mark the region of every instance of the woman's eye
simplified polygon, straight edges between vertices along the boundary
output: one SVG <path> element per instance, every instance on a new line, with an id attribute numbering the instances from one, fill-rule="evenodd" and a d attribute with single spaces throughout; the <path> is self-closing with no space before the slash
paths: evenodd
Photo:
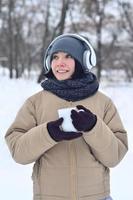
<path id="1" fill-rule="evenodd" d="M 53 58 L 51 59 L 57 59 L 59 57 L 57 55 L 53 55 Z"/>
<path id="2" fill-rule="evenodd" d="M 67 54 L 66 56 L 67 58 L 71 58 L 73 57 L 69 54 Z"/>

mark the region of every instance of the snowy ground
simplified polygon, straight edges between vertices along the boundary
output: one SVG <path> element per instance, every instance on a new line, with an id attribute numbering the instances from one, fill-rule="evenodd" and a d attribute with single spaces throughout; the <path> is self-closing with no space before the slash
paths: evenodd
<path id="1" fill-rule="evenodd" d="M 0 158 L 1 162 L 0 167 L 0 199 L 5 200 L 32 200 L 32 182 L 30 177 L 32 169 L 32 164 L 23 166 L 15 163 L 12 159 L 4 140 L 4 136 L 7 129 L 10 125 L 14 118 L 18 110 L 23 103 L 25 99 L 37 91 L 41 90 L 40 85 L 36 84 L 35 81 L 27 80 L 9 80 L 6 76 L 2 77 L 0 74 L 0 137 Z M 104 83 L 100 88 L 103 92 L 110 96 L 114 101 L 118 109 L 121 116 L 123 122 L 128 132 L 129 142 L 129 150 L 126 156 L 123 160 L 118 166 L 111 170 L 111 194 L 114 200 L 133 200 L 132 183 L 133 159 L 133 133 L 132 135 L 133 127 L 132 121 L 133 109 L 132 101 L 133 97 L 133 84 L 118 84 L 110 85 Z"/>

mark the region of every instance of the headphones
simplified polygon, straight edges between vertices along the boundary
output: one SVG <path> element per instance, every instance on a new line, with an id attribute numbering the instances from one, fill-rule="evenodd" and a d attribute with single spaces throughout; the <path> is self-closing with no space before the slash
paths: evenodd
<path id="1" fill-rule="evenodd" d="M 84 37 L 77 34 L 62 34 L 64 35 L 57 36 L 50 44 L 46 50 L 44 57 L 43 63 L 44 65 L 44 73 L 46 74 L 50 71 L 51 67 L 51 65 L 50 61 L 51 57 L 49 53 L 51 48 L 52 48 L 52 45 L 59 39 L 66 37 L 72 37 L 79 40 L 85 45 L 86 49 L 83 54 L 83 69 L 85 73 L 88 73 L 92 68 L 93 67 L 96 65 L 96 56 L 95 52 L 93 48 L 87 39 L 84 38 Z"/>

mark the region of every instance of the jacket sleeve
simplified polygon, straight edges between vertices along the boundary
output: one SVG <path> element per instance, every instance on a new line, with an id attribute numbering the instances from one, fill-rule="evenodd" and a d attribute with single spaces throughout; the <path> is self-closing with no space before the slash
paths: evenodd
<path id="1" fill-rule="evenodd" d="M 127 134 L 123 126 L 119 115 L 115 106 L 111 100 L 110 99 L 104 113 L 104 117 L 102 120 L 101 118 L 97 116 L 97 122 L 94 128 L 89 132 L 84 134 L 83 136 L 85 140 L 91 148 L 92 152 L 96 159 L 102 163 L 104 165 L 108 167 L 113 167 L 117 165 L 122 159 L 126 153 L 128 149 L 128 145 Z"/>
<path id="2" fill-rule="evenodd" d="M 13 158 L 17 162 L 21 164 L 26 164 L 31 163 L 35 161 L 45 152 L 49 149 L 53 147 L 56 143 L 49 135 L 46 126 L 47 123 L 41 124 L 42 125 L 37 125 L 35 115 L 35 111 L 33 103 L 28 99 L 24 104 L 18 113 L 15 120 L 11 126 L 8 130 L 5 136 L 6 141 Z"/>

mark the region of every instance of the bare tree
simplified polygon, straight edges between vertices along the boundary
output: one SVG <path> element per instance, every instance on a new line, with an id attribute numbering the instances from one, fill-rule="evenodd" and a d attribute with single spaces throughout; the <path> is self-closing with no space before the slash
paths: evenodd
<path id="1" fill-rule="evenodd" d="M 112 39 L 108 45 L 108 51 L 104 52 L 104 54 L 103 53 L 103 49 L 105 44 L 103 44 L 103 30 L 105 30 L 106 26 L 112 25 L 112 21 L 111 23 L 112 20 L 114 24 L 115 20 L 116 21 L 113 15 L 110 13 L 105 12 L 106 10 L 106 8 L 111 1 L 109 0 L 101 0 L 103 1 L 95 0 L 84 0 L 83 8 L 88 17 L 88 22 L 86 21 L 85 27 L 86 26 L 87 28 L 87 23 L 88 23 L 88 27 L 90 27 L 90 31 L 91 33 L 93 29 L 93 32 L 96 36 L 96 44 L 97 62 L 97 76 L 100 81 L 101 76 L 101 72 L 103 67 L 104 58 L 107 58 L 107 55 L 104 55 L 106 54 L 110 55 L 110 53 L 112 50 L 117 38 L 117 35 L 114 33 L 110 33 L 110 35 Z M 95 29 L 95 33 L 94 31 Z"/>
<path id="2" fill-rule="evenodd" d="M 127 31 L 131 43 L 133 38 L 132 9 L 131 4 L 128 11 L 127 6 L 119 4 L 120 7 L 121 5 L 122 15 L 121 19 L 116 19 L 113 13 L 106 11 L 110 3 L 119 1 L 109 0 L 101 0 L 103 1 L 95 0 L 44 0 L 46 1 L 40 0 L 36 1 L 28 0 L 30 1 L 22 0 L 14 0 L 6 1 L 0 0 L 0 13 L 1 17 L 0 36 L 0 56 L 8 57 L 9 69 L 11 79 L 14 75 L 14 70 L 16 78 L 23 75 L 26 71 L 30 75 L 32 69 L 41 69 L 41 72 L 37 82 L 40 82 L 44 78 L 43 74 L 43 55 L 41 63 L 40 54 L 44 55 L 46 48 L 53 38 L 65 32 L 73 32 L 82 33 L 84 32 L 88 39 L 93 39 L 94 45 L 96 50 L 98 63 L 97 68 L 97 75 L 100 80 L 101 75 L 101 71 L 105 66 L 107 64 L 113 65 L 113 56 L 112 58 L 114 48 L 117 38 L 117 36 L 120 32 L 115 31 L 118 24 L 120 25 L 121 21 Z M 104 37 L 103 32 L 108 32 L 108 38 L 107 42 L 104 41 Z M 128 61 L 129 63 L 129 56 Z"/>
<path id="3" fill-rule="evenodd" d="M 9 68 L 10 78 L 13 78 L 13 21 L 12 16 L 14 8 L 14 0 L 10 0 L 8 3 L 8 26 L 9 32 L 8 36 L 9 44 Z"/>
<path id="4" fill-rule="evenodd" d="M 120 4 L 121 12 L 121 20 L 122 18 L 121 24 L 123 31 L 126 31 L 128 35 L 129 41 L 128 41 L 123 45 L 120 45 L 124 47 L 125 44 L 125 48 L 127 49 L 128 55 L 126 53 L 125 57 L 124 55 L 125 61 L 126 62 L 124 66 L 123 66 L 127 75 L 129 82 L 131 79 L 132 76 L 133 78 L 133 68 L 132 64 L 133 50 L 133 20 L 132 22 L 133 14 L 133 5 L 129 2 L 123 2 L 118 0 L 119 6 Z"/>
<path id="5" fill-rule="evenodd" d="M 0 14 L 1 14 L 2 2 L 2 0 L 0 0 Z"/>
<path id="6" fill-rule="evenodd" d="M 70 0 L 62 0 L 62 7 L 60 13 L 60 18 L 58 23 L 55 27 L 53 32 L 52 39 L 57 36 L 63 33 L 64 31 L 65 25 L 65 21 L 68 9 L 69 9 Z"/>
<path id="7" fill-rule="evenodd" d="M 43 63 L 44 65 L 43 61 L 44 47 L 47 47 L 49 40 L 48 41 L 49 35 L 49 31 L 50 33 L 49 29 L 49 25 L 50 11 L 50 1 L 48 1 L 47 4 L 46 15 L 45 20 L 44 33 L 42 39 L 42 43 L 43 47 L 42 45 L 41 60 L 42 68 L 37 81 L 39 84 L 44 77 L 44 72 Z"/>
<path id="8" fill-rule="evenodd" d="M 125 27 L 125 29 L 128 33 L 130 37 L 130 38 L 133 42 L 133 23 L 132 19 L 133 15 L 133 7 L 131 3 L 127 2 L 128 3 L 124 2 L 118 1 L 119 4 L 121 9 L 122 9 L 121 15 L 122 19 L 122 25 L 124 29 Z"/>
<path id="9" fill-rule="evenodd" d="M 50 11 L 50 1 L 48 1 L 47 7 L 47 11 L 45 23 L 45 29 L 43 39 L 43 50 L 46 46 L 46 44 L 47 44 L 51 41 L 57 36 L 63 33 L 64 32 L 65 24 L 66 16 L 69 9 L 69 6 L 71 2 L 70 0 L 62 0 L 62 6 L 60 12 L 60 17 L 58 22 L 57 25 L 54 26 L 52 31 L 51 38 L 48 37 L 49 33 L 50 33 L 49 29 L 50 29 L 49 25 Z M 44 77 L 44 72 L 43 67 L 41 71 L 41 72 L 38 78 L 38 82 L 40 82 Z M 49 38 L 51 40 L 46 40 Z M 42 53 L 44 54 L 44 49 Z M 42 60 L 42 65 L 43 63 L 43 59 Z M 43 58 L 43 54 L 42 57 Z"/>
<path id="10" fill-rule="evenodd" d="M 21 58 L 21 53 L 20 49 L 22 48 L 22 39 L 21 41 L 22 36 L 21 27 L 22 29 L 22 24 L 20 20 L 18 19 L 20 18 L 15 18 L 14 21 L 15 31 L 13 39 L 14 37 L 14 65 L 15 73 L 15 77 L 18 78 L 21 76 L 20 69 L 20 65 L 21 61 L 20 56 Z"/>

